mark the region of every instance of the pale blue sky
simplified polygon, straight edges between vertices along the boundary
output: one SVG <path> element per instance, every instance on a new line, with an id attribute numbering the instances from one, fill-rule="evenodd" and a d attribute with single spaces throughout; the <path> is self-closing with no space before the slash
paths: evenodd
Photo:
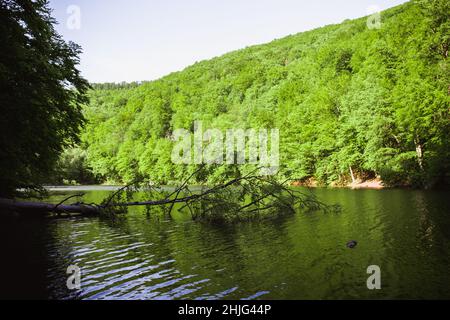
<path id="1" fill-rule="evenodd" d="M 349 19 L 367 15 L 369 7 L 376 6 L 382 10 L 406 2 L 405 0 L 225 0 L 219 1 L 209 0 L 50 0 L 50 6 L 54 9 L 53 16 L 60 22 L 56 29 L 67 40 L 71 40 L 81 45 L 84 51 L 80 66 L 83 76 L 92 82 L 111 82 L 153 80 L 172 72 L 180 70 L 198 61 L 210 58 L 251 45 L 269 42 L 274 39 Z M 67 24 L 68 17 L 67 8 L 71 5 L 79 6 L 81 14 L 81 29 L 68 29 Z"/>

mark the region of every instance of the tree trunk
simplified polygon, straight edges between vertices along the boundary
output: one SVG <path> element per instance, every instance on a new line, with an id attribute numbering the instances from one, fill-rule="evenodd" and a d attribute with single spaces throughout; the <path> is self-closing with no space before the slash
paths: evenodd
<path id="1" fill-rule="evenodd" d="M 417 157 L 419 166 L 422 171 L 423 169 L 423 147 L 422 145 L 416 137 L 414 140 L 414 141 L 416 149 Z"/>
<path id="2" fill-rule="evenodd" d="M 30 202 L 25 202 L 7 199 L 0 198 L 0 209 L 5 209 L 17 212 L 27 212 L 52 213 L 67 213 L 94 214 L 98 214 L 100 210 L 96 207 L 83 204 L 74 204 L 70 205 L 58 204 L 60 205 L 46 203 Z"/>
<path id="3" fill-rule="evenodd" d="M 356 180 L 351 166 L 349 166 L 350 173 L 352 181 L 352 183 L 355 183 Z"/>

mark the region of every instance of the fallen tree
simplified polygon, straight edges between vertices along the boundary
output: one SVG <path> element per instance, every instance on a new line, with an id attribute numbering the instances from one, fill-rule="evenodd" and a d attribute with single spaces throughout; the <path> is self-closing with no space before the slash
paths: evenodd
<path id="1" fill-rule="evenodd" d="M 0 199 L 0 209 L 7 210 L 13 212 L 45 213 L 49 213 L 66 214 L 75 213 L 89 215 L 99 214 L 99 209 L 95 206 L 79 203 L 67 205 L 62 204 L 58 205 L 47 203 L 37 202 L 33 202 L 21 201 L 9 199 Z"/>
<path id="2" fill-rule="evenodd" d="M 319 201 L 312 193 L 306 193 L 289 187 L 289 179 L 280 183 L 275 177 L 264 177 L 256 175 L 254 171 L 244 176 L 233 179 L 225 183 L 212 187 L 202 187 L 198 190 L 193 190 L 189 185 L 190 180 L 203 168 L 200 168 L 192 174 L 179 186 L 170 192 L 159 186 L 148 182 L 135 182 L 121 188 L 99 204 L 78 202 L 70 204 L 63 204 L 69 200 L 79 195 L 73 195 L 56 204 L 33 202 L 25 202 L 6 199 L 0 199 L 0 208 L 6 209 L 13 212 L 33 212 L 63 214 L 104 215 L 115 215 L 127 212 L 129 207 L 138 206 L 146 206 L 148 213 L 156 208 L 169 216 L 176 205 L 178 211 L 188 211 L 194 220 L 199 219 L 214 222 L 239 221 L 248 220 L 262 216 L 270 216 L 294 213 L 299 209 L 310 210 L 337 211 L 338 207 L 333 205 L 331 206 Z"/>

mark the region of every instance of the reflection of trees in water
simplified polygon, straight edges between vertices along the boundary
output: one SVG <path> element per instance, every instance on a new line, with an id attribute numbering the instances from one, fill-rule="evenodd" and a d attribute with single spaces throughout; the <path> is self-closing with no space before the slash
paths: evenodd
<path id="1" fill-rule="evenodd" d="M 273 242 L 273 232 L 277 233 L 280 240 L 285 237 L 281 236 L 282 223 L 270 221 L 238 225 L 224 225 L 218 226 L 187 221 L 174 223 L 166 221 L 156 224 L 141 224 L 136 218 L 135 232 L 143 235 L 153 243 L 153 252 L 156 261 L 174 260 L 173 266 L 179 273 L 179 277 L 189 276 L 192 282 L 198 281 L 202 283 L 195 287 L 196 292 L 191 295 L 187 292 L 185 298 L 202 296 L 210 298 L 218 298 L 229 295 L 239 297 L 246 294 L 251 295 L 261 291 L 265 288 L 266 284 L 257 280 L 265 277 L 261 275 L 273 270 L 273 259 L 279 259 L 279 250 L 274 249 L 279 244 Z M 270 279 L 270 274 L 266 274 L 266 279 Z"/>
<path id="2" fill-rule="evenodd" d="M 418 212 L 419 221 L 420 225 L 419 232 L 419 236 L 423 245 L 422 250 L 426 249 L 423 247 L 432 247 L 434 243 L 435 239 L 434 230 L 435 232 L 435 226 L 432 215 L 429 210 L 430 205 L 432 206 L 433 204 L 429 202 L 429 201 L 423 191 L 415 191 L 413 194 L 413 199 L 415 207 Z"/>
<path id="3" fill-rule="evenodd" d="M 300 213 L 271 220 L 219 226 L 192 221 L 174 211 L 171 219 L 134 209 L 117 220 L 104 217 L 44 220 L 31 223 L 21 228 L 20 234 L 29 233 L 28 240 L 36 235 L 34 248 L 31 244 L 18 246 L 28 253 L 36 248 L 33 258 L 18 257 L 28 262 L 36 258 L 39 264 L 29 275 L 42 275 L 31 286 L 44 289 L 47 281 L 51 298 L 223 298 L 241 298 L 268 292 L 261 298 L 374 297 L 366 290 L 360 291 L 359 284 L 364 284 L 366 279 L 364 271 L 369 264 L 379 264 L 386 284 L 381 297 L 437 297 L 439 292 L 448 297 L 449 276 L 439 274 L 450 267 L 448 254 L 450 242 L 446 240 L 450 231 L 448 215 L 443 214 L 447 199 L 440 194 L 403 190 L 355 193 L 349 190 L 325 190 L 331 200 L 342 203 L 344 210 L 340 215 L 321 215 Z M 66 269 L 69 264 L 78 264 L 82 269 L 82 291 L 66 290 Z M 353 251 L 347 249 L 344 242 L 354 237 L 361 244 Z M 19 234 L 11 239 L 18 240 Z"/>

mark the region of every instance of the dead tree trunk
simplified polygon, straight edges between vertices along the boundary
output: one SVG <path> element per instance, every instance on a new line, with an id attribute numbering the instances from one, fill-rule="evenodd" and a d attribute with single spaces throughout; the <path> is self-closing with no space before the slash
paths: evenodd
<path id="1" fill-rule="evenodd" d="M 420 139 L 415 138 L 414 141 L 416 149 L 417 159 L 420 169 L 423 170 L 423 147 L 419 140 Z"/>
<path id="2" fill-rule="evenodd" d="M 133 199 L 128 193 L 138 191 L 142 185 L 132 185 L 123 187 L 100 204 L 88 204 L 84 203 L 64 204 L 67 200 L 81 195 L 72 195 L 57 204 L 19 201 L 0 198 L 0 208 L 10 212 L 71 214 L 76 213 L 86 215 L 106 214 L 110 215 L 128 212 L 126 207 L 141 206 L 151 207 L 156 206 L 163 207 L 170 204 L 169 215 L 175 204 L 183 204 L 179 210 L 188 209 L 194 219 L 200 216 L 207 220 L 222 221 L 233 219 L 248 219 L 260 213 L 283 212 L 295 212 L 296 208 L 327 211 L 336 209 L 336 206 L 329 206 L 317 200 L 313 195 L 290 189 L 287 184 L 290 179 L 279 182 L 273 177 L 262 177 L 253 175 L 254 171 L 244 176 L 239 177 L 222 184 L 196 192 L 191 191 L 188 186 L 189 179 L 201 169 L 195 172 L 170 194 L 161 191 L 153 186 L 148 186 L 146 197 L 153 200 L 129 202 Z M 253 200 L 248 203 L 247 199 Z"/>
<path id="3" fill-rule="evenodd" d="M 350 173 L 353 185 L 356 181 L 356 180 L 351 166 L 349 166 Z"/>
<path id="4" fill-rule="evenodd" d="M 15 212 L 29 212 L 52 213 L 78 213 L 87 215 L 91 214 L 91 215 L 100 213 L 99 207 L 83 204 L 71 204 L 71 205 L 42 203 L 38 202 L 26 202 L 0 198 L 0 209 L 4 209 L 9 210 Z"/>

